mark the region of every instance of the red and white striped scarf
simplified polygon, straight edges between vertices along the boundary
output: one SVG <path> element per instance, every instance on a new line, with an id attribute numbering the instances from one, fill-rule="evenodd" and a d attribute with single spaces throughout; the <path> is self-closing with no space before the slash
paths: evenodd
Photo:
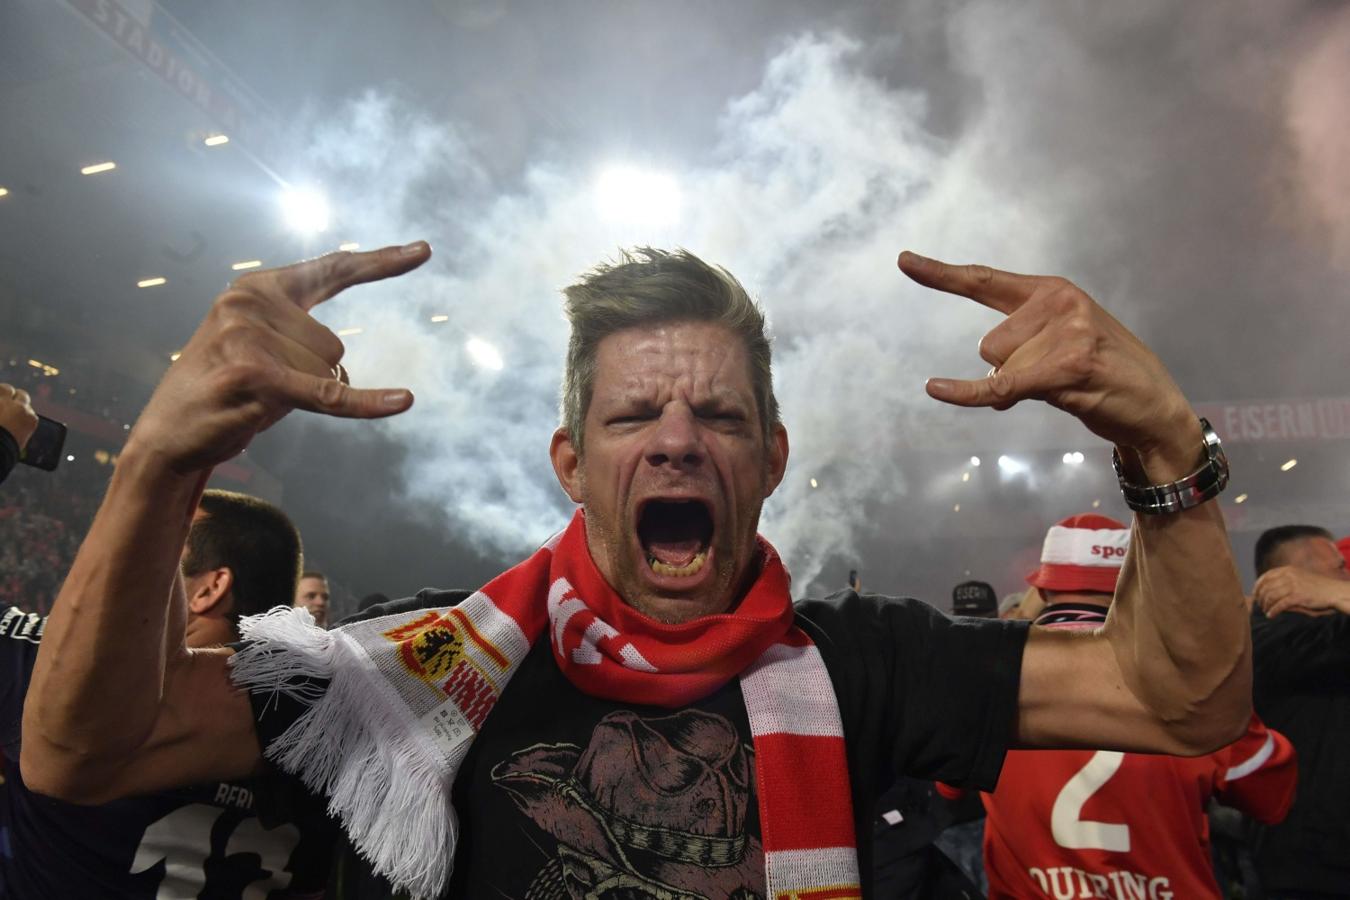
<path id="1" fill-rule="evenodd" d="M 807 635 L 794 625 L 788 574 L 775 550 L 761 538 L 761 573 L 733 612 L 675 625 L 656 622 L 631 607 L 605 582 L 587 549 L 584 517 L 579 511 L 567 528 L 532 555 L 456 606 L 358 622 L 327 633 L 310 626 L 303 610 L 278 610 L 240 623 L 248 645 L 231 659 L 236 686 L 292 695 L 309 707 L 267 750 L 267 757 L 328 797 L 354 846 L 391 882 L 420 898 L 438 897 L 448 883 L 458 832 L 450 791 L 469 745 L 536 639 L 546 636 L 560 669 L 577 688 L 590 695 L 620 702 L 676 708 L 688 705 L 739 677 L 753 738 L 767 896 L 779 900 L 839 900 L 861 897 L 845 747 L 837 700 L 819 652 Z M 304 676 L 328 682 L 325 690 L 305 683 Z"/>

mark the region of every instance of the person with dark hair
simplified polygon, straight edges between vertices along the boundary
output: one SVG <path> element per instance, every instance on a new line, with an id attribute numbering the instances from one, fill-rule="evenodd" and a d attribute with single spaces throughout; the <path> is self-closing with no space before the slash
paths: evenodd
<path id="1" fill-rule="evenodd" d="M 1319 526 L 1300 524 L 1291 524 L 1268 529 L 1259 536 L 1254 551 L 1256 574 L 1261 576 L 1271 569 L 1281 565 L 1298 564 L 1291 561 L 1296 557 L 1301 557 L 1311 551 L 1315 552 L 1320 546 L 1318 539 L 1333 540 L 1331 531 Z"/>
<path id="2" fill-rule="evenodd" d="M 243 275 L 221 295 L 134 425 L 102 507 L 68 577 L 42 649 L 26 720 L 25 773 L 44 791 L 70 798 L 101 798 L 276 765 L 325 796 L 359 855 L 350 867 L 382 875 L 387 896 L 871 897 L 871 824 L 876 795 L 902 774 L 992 787 L 1009 747 L 1080 745 L 1192 754 L 1208 752 L 1240 736 L 1250 716 L 1249 627 L 1216 497 L 1227 481 L 1227 464 L 1215 437 L 1150 350 L 1071 282 L 900 255 L 900 270 L 920 285 L 969 298 L 1007 316 L 979 345 L 993 372 L 978 380 L 931 379 L 929 395 L 957 406 L 1005 408 L 1035 398 L 1067 411 L 1117 448 L 1122 491 L 1140 515 L 1111 619 L 1099 630 L 1070 636 L 1005 621 L 950 618 L 919 602 L 850 591 L 793 604 L 786 566 L 758 530 L 762 505 L 785 477 L 790 445 L 774 394 L 764 313 L 730 273 L 687 252 L 640 248 L 592 271 L 564 292 L 570 335 L 559 423 L 547 450 L 559 486 L 577 509 L 563 532 L 476 592 L 429 592 L 328 632 L 293 608 L 244 622 L 245 643 L 219 651 L 185 650 L 170 620 L 179 603 L 173 560 L 201 474 L 295 408 L 358 419 L 400 414 L 413 403 L 407 390 L 352 388 L 340 366 L 343 342 L 309 312 L 350 286 L 408 273 L 431 255 L 421 244 L 342 254 Z M 115 640 L 93 623 L 126 617 Z"/>
<path id="3" fill-rule="evenodd" d="M 25 447 L 38 425 L 38 418 L 31 405 L 31 401 L 27 392 L 5 383 L 0 383 L 0 484 L 4 481 L 18 462 Z"/>
<path id="4" fill-rule="evenodd" d="M 328 610 L 330 598 L 330 590 L 327 578 L 323 573 L 316 570 L 306 570 L 302 574 L 295 590 L 293 605 L 307 609 L 313 617 L 316 625 L 321 628 L 327 628 L 329 620 Z"/>
<path id="5" fill-rule="evenodd" d="M 323 892 L 335 832 L 318 807 L 298 805 L 296 819 L 259 822 L 256 781 L 217 781 L 115 801 L 99 806 L 76 806 L 30 793 L 18 765 L 23 738 L 20 726 L 25 694 L 46 626 L 45 618 L 4 605 L 0 610 L 0 729 L 4 743 L 0 766 L 4 784 L 0 804 L 0 897 L 52 900 L 155 900 L 161 898 L 238 896 L 245 890 L 277 900 L 317 899 Z M 187 647 L 211 647 L 238 639 L 237 619 L 287 603 L 299 568 L 300 538 L 287 516 L 274 506 L 244 494 L 206 490 L 192 519 L 181 562 L 187 597 L 185 630 Z"/>
<path id="6" fill-rule="evenodd" d="M 1285 821 L 1259 835 L 1254 848 L 1257 869 L 1271 898 L 1325 898 L 1350 896 L 1350 575 L 1329 531 L 1312 525 L 1289 525 L 1267 530 L 1256 543 L 1257 580 L 1254 586 L 1252 624 L 1255 707 L 1264 720 L 1288 735 L 1299 754 L 1301 777 L 1293 807 Z"/>
<path id="7" fill-rule="evenodd" d="M 259 614 L 275 607 L 289 605 L 295 590 L 301 552 L 300 534 L 283 511 L 265 501 L 248 495 L 218 490 L 204 492 L 186 543 L 181 566 L 186 585 L 189 616 L 201 618 L 206 611 L 216 609 L 221 599 L 228 598 L 228 608 L 216 614 L 233 632 L 218 642 L 236 641 L 239 618 Z"/>
<path id="8" fill-rule="evenodd" d="M 1226 748 L 1196 758 L 1103 750 L 1020 750 L 1009 753 L 997 788 L 981 796 L 989 815 L 985 826 L 984 861 L 991 899 L 1000 900 L 1034 897 L 1177 898 L 1218 900 L 1222 895 L 1213 870 L 1206 806 L 1216 797 L 1266 823 L 1278 822 L 1290 808 L 1299 771 L 1290 741 L 1252 715 L 1246 735 Z M 1085 513 L 1066 518 L 1047 530 L 1039 567 L 1026 578 L 1048 600 L 1035 625 L 1060 632 L 1082 634 L 1105 626 L 1132 537 L 1126 524 L 1099 514 Z M 957 800 L 964 792 L 939 784 L 942 796 Z"/>

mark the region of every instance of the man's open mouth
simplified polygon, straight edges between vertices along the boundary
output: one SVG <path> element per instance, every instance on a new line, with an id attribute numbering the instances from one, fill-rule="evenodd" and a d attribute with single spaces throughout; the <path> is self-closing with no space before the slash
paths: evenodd
<path id="1" fill-rule="evenodd" d="M 690 577 L 700 572 L 706 562 L 713 532 L 713 520 L 707 505 L 701 500 L 652 500 L 645 503 L 640 512 L 637 533 L 649 566 L 655 574 L 670 577 Z"/>

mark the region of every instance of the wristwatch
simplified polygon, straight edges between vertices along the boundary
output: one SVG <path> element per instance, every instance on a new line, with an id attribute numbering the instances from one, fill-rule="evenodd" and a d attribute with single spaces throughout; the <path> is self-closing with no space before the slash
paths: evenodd
<path id="1" fill-rule="evenodd" d="M 1138 485 L 1128 482 L 1122 461 L 1117 450 L 1113 450 L 1112 460 L 1126 504 L 1136 512 L 1153 515 L 1176 513 L 1199 505 L 1219 495 L 1229 483 L 1229 464 L 1218 437 L 1207 420 L 1202 417 L 1199 421 L 1202 428 L 1204 459 L 1199 468 L 1182 479 L 1163 485 Z"/>

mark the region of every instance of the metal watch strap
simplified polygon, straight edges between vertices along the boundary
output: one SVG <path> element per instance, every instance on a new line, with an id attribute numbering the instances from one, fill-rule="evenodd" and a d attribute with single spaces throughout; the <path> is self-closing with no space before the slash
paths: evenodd
<path id="1" fill-rule="evenodd" d="M 1138 485 L 1128 482 L 1118 451 L 1113 450 L 1112 460 L 1126 504 L 1136 512 L 1153 515 L 1174 513 L 1197 506 L 1219 495 L 1229 482 L 1229 465 L 1217 435 L 1207 420 L 1200 417 L 1203 436 L 1204 460 L 1198 469 L 1182 479 L 1163 485 Z"/>

